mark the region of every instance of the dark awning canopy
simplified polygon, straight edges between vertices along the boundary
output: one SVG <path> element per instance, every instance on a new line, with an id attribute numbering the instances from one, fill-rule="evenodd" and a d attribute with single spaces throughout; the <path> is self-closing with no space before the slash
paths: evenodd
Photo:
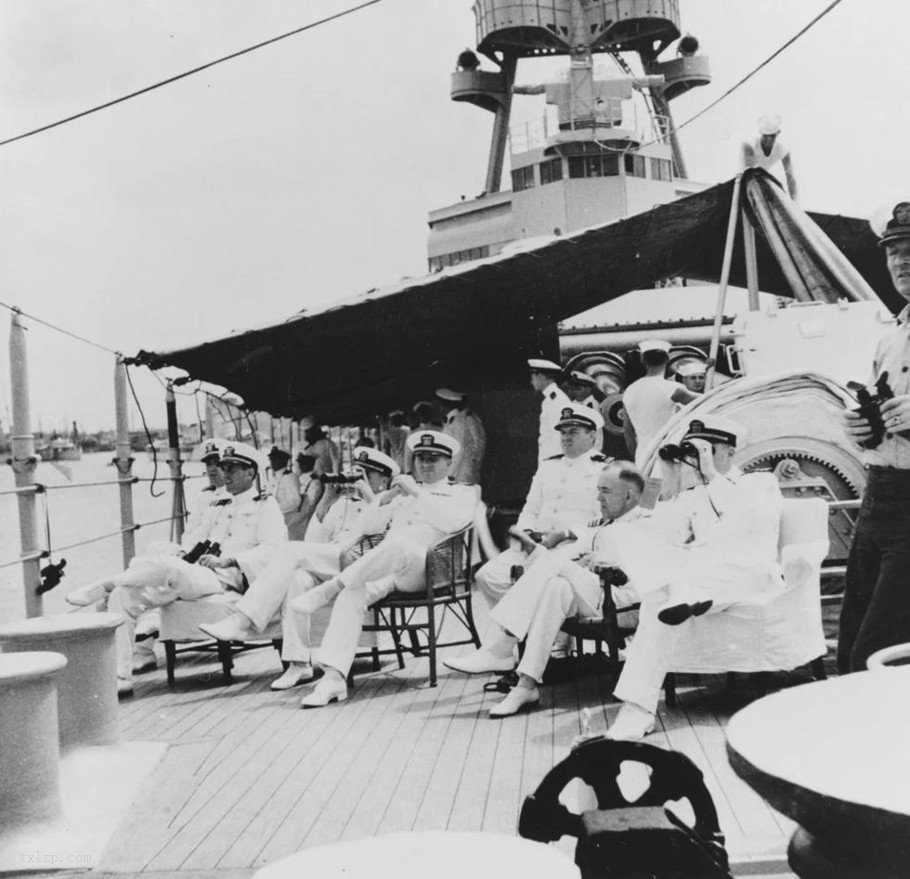
<path id="1" fill-rule="evenodd" d="M 220 385 L 242 396 L 248 408 L 294 418 L 316 411 L 322 421 L 355 423 L 365 416 L 387 412 L 425 395 L 436 384 L 459 384 L 470 389 L 493 371 L 513 371 L 529 355 L 553 352 L 554 328 L 558 322 L 635 289 L 649 287 L 663 278 L 679 276 L 710 282 L 719 281 L 734 181 L 728 181 L 696 194 L 626 219 L 553 240 L 528 251 L 489 259 L 359 296 L 315 313 L 301 313 L 268 327 L 242 331 L 194 347 L 164 352 L 140 352 L 137 359 L 151 367 L 178 366 L 193 378 Z M 897 304 L 875 237 L 864 220 L 821 214 L 808 215 L 837 247 L 831 248 L 768 174 L 751 170 L 743 176 L 743 202 L 757 226 L 759 277 L 762 291 L 801 298 L 874 297 L 861 278 L 895 311 Z M 746 286 L 742 247 L 738 241 L 729 281 Z"/>

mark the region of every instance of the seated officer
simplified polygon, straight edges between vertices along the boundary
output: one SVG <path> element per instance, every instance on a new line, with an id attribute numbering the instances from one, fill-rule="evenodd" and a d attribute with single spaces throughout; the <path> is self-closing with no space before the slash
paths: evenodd
<path id="1" fill-rule="evenodd" d="M 598 575 L 591 569 L 596 561 L 610 562 L 601 555 L 601 534 L 621 523 L 633 521 L 649 513 L 638 506 L 644 484 L 642 476 L 630 463 L 613 461 L 604 467 L 598 480 L 597 496 L 602 518 L 578 534 L 578 550 L 585 553 L 578 562 L 564 560 L 516 530 L 516 534 L 529 551 L 525 571 L 491 613 L 496 632 L 480 649 L 467 656 L 443 661 L 448 668 L 467 673 L 480 673 L 511 670 L 513 653 L 518 641 L 526 638 L 525 650 L 517 668 L 519 683 L 502 701 L 489 710 L 491 718 L 507 716 L 539 701 L 538 685 L 541 681 L 555 641 L 565 620 L 578 613 L 588 617 L 600 617 L 603 593 Z M 617 602 L 624 604 L 638 599 L 625 597 Z"/>
<path id="2" fill-rule="evenodd" d="M 392 487 L 363 518 L 361 525 L 364 533 L 378 533 L 389 527 L 385 539 L 331 580 L 305 593 L 291 604 L 294 611 L 310 614 L 337 597 L 320 649 L 320 660 L 326 672 L 311 694 L 302 700 L 301 707 L 318 707 L 347 698 L 346 678 L 353 660 L 362 630 L 364 610 L 394 590 L 416 592 L 424 588 L 426 550 L 446 536 L 471 525 L 477 502 L 476 491 L 471 487 L 454 484 L 447 478 L 453 457 L 459 450 L 457 441 L 441 432 L 426 431 L 409 435 L 408 445 L 413 453 L 415 476 L 399 475 L 392 482 Z"/>
<path id="3" fill-rule="evenodd" d="M 293 613 L 288 606 L 296 597 L 315 585 L 339 574 L 342 554 L 367 533 L 360 527 L 365 511 L 378 504 L 378 497 L 388 490 L 390 481 L 401 471 L 389 456 L 373 448 L 357 447 L 353 453 L 355 474 L 362 477 L 349 486 L 330 481 L 308 529 L 306 541 L 290 541 L 278 549 L 247 591 L 232 607 L 232 614 L 222 621 L 199 624 L 202 630 L 217 640 L 226 641 L 245 640 L 264 630 L 281 610 L 283 636 L 282 659 L 288 663 L 288 669 L 270 685 L 273 690 L 284 690 L 313 679 L 314 675 L 311 663 L 309 617 Z"/>
<path id="4" fill-rule="evenodd" d="M 286 542 L 287 534 L 282 515 L 275 499 L 257 493 L 254 486 L 262 458 L 257 450 L 243 443 L 226 443 L 220 452 L 220 465 L 224 475 L 226 495 L 212 502 L 209 516 L 197 532 L 198 538 L 219 545 L 221 554 L 207 553 L 195 563 L 188 563 L 179 555 L 144 555 L 135 557 L 123 573 L 78 589 L 66 596 L 70 603 L 80 605 L 91 604 L 109 594 L 108 609 L 123 616 L 124 624 L 117 629 L 117 669 L 120 693 L 132 693 L 131 659 L 136 619 L 140 614 L 154 607 L 161 607 L 178 599 L 195 599 L 226 590 L 243 592 L 248 581 L 255 579 L 277 547 Z"/>
<path id="5" fill-rule="evenodd" d="M 532 481 L 526 502 L 515 526 L 521 531 L 540 535 L 539 539 L 548 549 L 560 545 L 560 552 L 570 558 L 578 545 L 571 539 L 574 531 L 584 527 L 598 515 L 596 485 L 606 459 L 598 450 L 603 420 L 599 413 L 579 403 L 567 402 L 562 408 L 554 430 L 559 435 L 562 453 L 551 457 L 541 463 Z M 525 563 L 526 555 L 522 550 L 509 549 L 489 561 L 477 572 L 476 579 L 479 590 L 492 606 L 496 604 L 511 586 L 511 568 Z"/>
<path id="6" fill-rule="evenodd" d="M 722 611 L 738 600 L 771 596 L 784 589 L 777 549 L 782 498 L 776 479 L 769 473 L 744 474 L 731 462 L 741 427 L 726 418 L 708 416 L 691 422 L 685 438 L 697 449 L 697 458 L 687 455 L 682 462 L 663 462 L 666 483 L 679 485 L 684 469 L 697 474 L 697 484 L 657 510 L 654 519 L 661 519 L 661 530 L 646 523 L 629 523 L 610 529 L 604 551 L 627 575 L 642 596 L 639 624 L 613 695 L 625 703 L 608 735 L 614 738 L 640 738 L 652 729 L 663 678 L 671 667 L 674 645 L 689 634 L 701 614 Z"/>

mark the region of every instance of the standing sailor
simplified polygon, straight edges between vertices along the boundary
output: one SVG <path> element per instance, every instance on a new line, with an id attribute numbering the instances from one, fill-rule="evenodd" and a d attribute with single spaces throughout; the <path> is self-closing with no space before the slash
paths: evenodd
<path id="1" fill-rule="evenodd" d="M 639 348 L 646 375 L 631 383 L 623 395 L 624 417 L 624 430 L 627 448 L 639 468 L 650 445 L 677 410 L 676 404 L 685 405 L 699 396 L 677 383 L 666 379 L 665 375 L 669 359 L 669 342 L 655 339 L 641 341 Z"/>
<path id="2" fill-rule="evenodd" d="M 454 456 L 449 475 L 454 482 L 462 484 L 479 485 L 486 444 L 486 435 L 480 419 L 467 405 L 466 396 L 463 392 L 446 388 L 438 388 L 435 393 L 445 412 L 443 432 L 452 437 L 461 445 L 460 451 Z"/>
<path id="3" fill-rule="evenodd" d="M 845 411 L 845 427 L 848 437 L 866 448 L 863 455 L 868 477 L 848 562 L 838 644 L 838 669 L 841 674 L 865 669 L 869 654 L 886 647 L 910 641 L 910 338 L 908 334 L 909 305 L 898 315 L 898 325 L 880 340 L 872 365 L 871 385 L 884 378 L 895 395 L 880 406 L 885 433 L 877 443 L 869 422 L 855 411 Z M 910 303 L 910 199 L 882 207 L 872 216 L 871 225 L 885 251 L 887 265 L 894 287 Z"/>
<path id="4" fill-rule="evenodd" d="M 556 383 L 562 372 L 561 366 L 551 361 L 544 359 L 529 359 L 530 377 L 532 388 L 542 396 L 538 445 L 538 463 L 561 452 L 559 434 L 554 430 L 563 408 L 571 401 Z"/>

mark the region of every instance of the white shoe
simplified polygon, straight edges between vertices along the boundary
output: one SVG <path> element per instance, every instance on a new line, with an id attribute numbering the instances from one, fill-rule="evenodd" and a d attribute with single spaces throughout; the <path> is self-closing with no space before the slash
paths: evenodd
<path id="1" fill-rule="evenodd" d="M 225 619 L 212 623 L 200 623 L 198 628 L 217 641 L 223 642 L 244 641 L 255 635 L 254 628 L 250 620 L 238 612 L 231 614 Z"/>
<path id="2" fill-rule="evenodd" d="M 109 593 L 113 590 L 114 584 L 108 580 L 99 582 L 76 588 L 65 595 L 65 601 L 72 605 L 82 607 L 92 605 L 107 599 Z"/>
<path id="3" fill-rule="evenodd" d="M 305 709 L 325 706 L 334 701 L 342 702 L 346 700 L 348 696 L 346 683 L 343 678 L 339 681 L 335 675 L 325 675 L 316 685 L 311 693 L 303 698 L 300 707 Z"/>
<path id="4" fill-rule="evenodd" d="M 478 674 L 494 672 L 510 672 L 515 666 L 514 657 L 498 657 L 488 649 L 482 647 L 467 656 L 443 660 L 443 665 L 450 669 L 467 674 Z"/>
<path id="5" fill-rule="evenodd" d="M 302 683 L 305 683 L 313 680 L 315 673 L 311 664 L 307 663 L 292 662 L 279 678 L 273 681 L 270 685 L 270 689 L 274 691 L 281 691 L 290 689 Z"/>
<path id="6" fill-rule="evenodd" d="M 128 698 L 134 696 L 133 680 L 117 677 L 117 685 L 118 699 Z"/>
<path id="7" fill-rule="evenodd" d="M 606 732 L 606 737 L 613 740 L 634 741 L 642 739 L 655 730 L 655 715 L 641 707 L 632 703 L 625 702 L 621 708 L 614 722 Z"/>
<path id="8" fill-rule="evenodd" d="M 539 701 L 539 692 L 537 687 L 528 687 L 516 686 L 508 693 L 504 699 L 489 709 L 489 716 L 497 718 L 513 715 L 525 708 L 537 705 Z"/>
<path id="9" fill-rule="evenodd" d="M 329 581 L 305 592 L 290 603 L 291 610 L 296 613 L 311 615 L 331 602 L 340 592 L 342 587 L 335 585 L 335 581 Z"/>

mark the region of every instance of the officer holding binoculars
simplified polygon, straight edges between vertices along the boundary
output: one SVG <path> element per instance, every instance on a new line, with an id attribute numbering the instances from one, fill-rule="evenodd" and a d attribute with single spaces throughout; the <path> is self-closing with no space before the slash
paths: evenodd
<path id="1" fill-rule="evenodd" d="M 908 323 L 910 304 L 898 315 L 898 325 L 880 341 L 874 359 L 870 385 L 876 385 L 876 395 L 858 410 L 845 412 L 844 428 L 849 438 L 863 447 L 868 477 L 848 563 L 838 645 L 838 667 L 841 674 L 865 669 L 868 656 L 882 648 L 910 641 L 910 337 Z M 875 213 L 869 223 L 885 249 L 887 265 L 894 287 L 910 303 L 910 200 L 889 203 Z"/>

